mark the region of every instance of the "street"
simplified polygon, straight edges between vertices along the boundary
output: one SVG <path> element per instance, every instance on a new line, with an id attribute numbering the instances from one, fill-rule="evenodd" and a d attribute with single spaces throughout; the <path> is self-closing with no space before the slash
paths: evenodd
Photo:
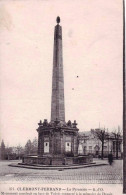
<path id="1" fill-rule="evenodd" d="M 104 184 L 108 184 L 106 183 L 113 184 L 122 184 L 122 160 L 115 160 L 112 166 L 108 165 L 94 167 L 90 167 L 78 169 L 56 170 L 39 170 L 22 168 L 16 167 L 12 167 L 8 166 L 9 164 L 17 162 L 17 163 L 22 161 L 0 161 L 0 183 L 34 183 L 38 184 L 42 183 L 59 184 L 86 184 L 84 183 L 90 184 L 88 183 L 97 184 L 95 183 Z"/>

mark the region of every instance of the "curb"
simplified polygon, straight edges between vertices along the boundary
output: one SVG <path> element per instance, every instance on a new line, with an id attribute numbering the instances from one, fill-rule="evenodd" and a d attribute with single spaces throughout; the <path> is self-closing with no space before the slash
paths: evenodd
<path id="1" fill-rule="evenodd" d="M 97 163 L 91 163 L 93 164 L 79 165 L 65 166 L 57 166 L 59 167 L 53 166 L 44 166 L 32 165 L 34 166 L 30 165 L 18 164 L 13 164 L 7 165 L 13 167 L 25 168 L 30 169 L 45 170 L 58 170 L 62 171 L 60 170 L 71 169 L 76 169 L 89 167 L 100 166 L 108 165 L 108 163 L 101 163 L 95 164 Z"/>

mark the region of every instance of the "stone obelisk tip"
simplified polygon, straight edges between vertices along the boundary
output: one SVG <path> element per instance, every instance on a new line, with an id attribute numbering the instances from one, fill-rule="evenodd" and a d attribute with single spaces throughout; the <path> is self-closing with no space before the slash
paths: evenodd
<path id="1" fill-rule="evenodd" d="M 60 22 L 60 17 L 58 16 L 56 20 L 59 25 Z"/>

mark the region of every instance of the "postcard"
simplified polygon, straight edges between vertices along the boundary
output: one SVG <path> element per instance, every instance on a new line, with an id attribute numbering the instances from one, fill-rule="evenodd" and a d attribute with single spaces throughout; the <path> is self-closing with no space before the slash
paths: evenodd
<path id="1" fill-rule="evenodd" d="M 107 1 L 101 0 L 52 0 L 0 0 L 0 61 L 1 65 L 0 70 L 1 95 L 0 106 L 1 114 L 0 118 L 1 122 L 0 141 L 0 191 L 1 195 L 119 195 L 123 194 L 123 156 L 125 159 L 125 154 L 123 144 L 125 137 L 123 133 L 124 87 L 123 83 L 124 75 L 123 63 L 124 59 L 124 16 L 123 1 L 119 0 L 111 0 Z"/>

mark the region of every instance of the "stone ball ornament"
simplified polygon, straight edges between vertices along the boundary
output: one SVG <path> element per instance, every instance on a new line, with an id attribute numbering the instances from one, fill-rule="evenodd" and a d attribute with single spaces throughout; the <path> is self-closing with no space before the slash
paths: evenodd
<path id="1" fill-rule="evenodd" d="M 60 22 L 60 17 L 58 16 L 56 20 L 59 25 Z"/>

